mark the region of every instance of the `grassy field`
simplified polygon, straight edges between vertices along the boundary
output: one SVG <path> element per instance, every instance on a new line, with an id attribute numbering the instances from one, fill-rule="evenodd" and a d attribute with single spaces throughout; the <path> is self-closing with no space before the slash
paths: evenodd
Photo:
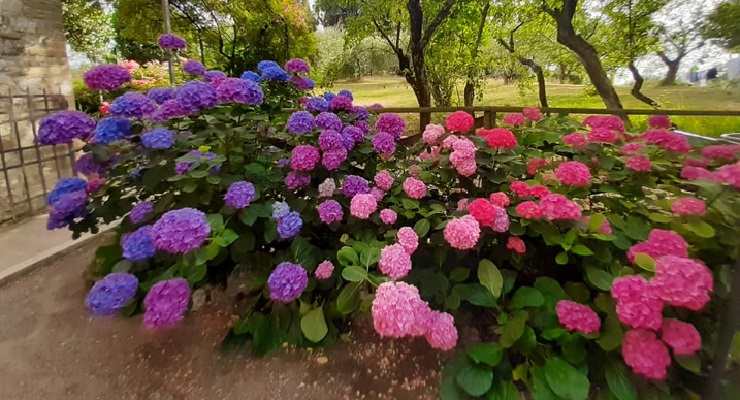
<path id="1" fill-rule="evenodd" d="M 740 89 L 736 88 L 679 86 L 664 88 L 648 84 L 644 92 L 660 103 L 662 108 L 671 109 L 740 110 Z M 365 105 L 379 103 L 387 107 L 417 107 L 415 98 L 411 89 L 401 77 L 370 77 L 357 81 L 340 81 L 333 86 L 331 90 L 350 89 L 354 94 L 356 103 Z M 537 105 L 536 86 L 523 92 L 514 85 L 504 85 L 501 81 L 491 80 L 486 82 L 481 100 L 476 105 L 495 105 L 500 106 Z M 740 117 L 690 116 L 673 118 L 679 129 L 700 134 L 715 136 L 723 133 L 740 132 Z M 574 107 L 605 108 L 598 96 L 588 94 L 582 85 L 548 83 L 548 99 L 552 107 Z M 628 86 L 616 88 L 626 108 L 648 108 L 645 104 L 638 101 L 630 95 Z M 643 126 L 645 117 L 631 117 L 638 128 Z"/>

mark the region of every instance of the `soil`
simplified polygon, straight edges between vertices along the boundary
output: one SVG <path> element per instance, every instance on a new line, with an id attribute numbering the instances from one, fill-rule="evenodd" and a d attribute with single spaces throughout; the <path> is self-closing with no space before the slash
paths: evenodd
<path id="1" fill-rule="evenodd" d="M 196 312 L 190 312 L 183 323 L 167 331 L 154 332 L 142 328 L 140 317 L 91 317 L 82 303 L 87 290 L 82 274 L 100 240 L 96 238 L 47 261 L 26 275 L 0 286 L 0 400 L 57 399 L 146 399 L 150 400 L 231 399 L 436 399 L 439 374 L 445 355 L 430 350 L 427 344 L 420 340 L 393 341 L 380 339 L 365 320 L 356 323 L 349 340 L 321 349 L 285 348 L 263 358 L 254 357 L 246 348 L 223 352 L 221 345 L 231 317 L 223 305 L 207 304 Z"/>

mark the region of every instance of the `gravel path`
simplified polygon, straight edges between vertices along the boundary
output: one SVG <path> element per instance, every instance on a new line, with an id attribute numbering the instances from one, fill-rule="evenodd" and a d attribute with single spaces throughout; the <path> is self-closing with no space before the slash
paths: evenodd
<path id="1" fill-rule="evenodd" d="M 443 357 L 420 341 L 400 341 L 380 340 L 364 322 L 352 332 L 350 341 L 319 350 L 287 348 L 265 358 L 254 358 L 246 349 L 224 352 L 219 348 L 230 318 L 224 311 L 225 307 L 208 306 L 187 316 L 183 324 L 165 332 L 152 332 L 141 328 L 140 317 L 91 318 L 83 307 L 86 290 L 82 276 L 100 240 L 93 240 L 54 259 L 30 273 L 0 287 L 0 399 L 16 400 L 101 399 L 201 400 L 232 399 L 434 399 Z"/>

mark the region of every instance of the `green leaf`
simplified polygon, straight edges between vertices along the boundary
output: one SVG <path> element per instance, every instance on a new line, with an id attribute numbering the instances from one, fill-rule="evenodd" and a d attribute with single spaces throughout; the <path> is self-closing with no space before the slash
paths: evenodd
<path id="1" fill-rule="evenodd" d="M 532 371 L 532 394 L 533 400 L 560 400 L 560 398 L 554 394 L 548 385 L 546 381 L 544 372 L 544 368 L 534 368 Z"/>
<path id="2" fill-rule="evenodd" d="M 699 219 L 695 219 L 684 225 L 688 230 L 700 237 L 705 238 L 711 238 L 715 236 L 715 231 L 713 227 L 703 220 Z"/>
<path id="3" fill-rule="evenodd" d="M 181 272 L 191 285 L 200 282 L 205 276 L 207 272 L 207 268 L 205 263 L 195 263 L 197 264 L 181 265 Z"/>
<path id="4" fill-rule="evenodd" d="M 361 266 L 368 267 L 377 263 L 379 259 L 380 252 L 380 248 L 372 246 L 368 246 L 362 249 L 359 254 L 359 261 Z"/>
<path id="5" fill-rule="evenodd" d="M 363 280 L 367 277 L 367 270 L 361 267 L 357 266 L 350 266 L 342 269 L 342 277 L 346 280 L 352 282 L 359 282 Z"/>
<path id="6" fill-rule="evenodd" d="M 487 288 L 490 293 L 496 298 L 501 296 L 504 281 L 501 273 L 495 265 L 491 261 L 484 259 L 479 262 L 477 274 L 480 282 L 483 286 Z"/>
<path id="7" fill-rule="evenodd" d="M 493 385 L 493 389 L 488 393 L 486 399 L 489 400 L 520 400 L 521 396 L 515 384 L 510 380 L 499 380 Z"/>
<path id="8" fill-rule="evenodd" d="M 344 286 L 338 296 L 336 300 L 337 311 L 344 315 L 349 314 L 355 310 L 356 310 L 359 305 L 359 288 L 361 283 L 350 283 Z"/>
<path id="9" fill-rule="evenodd" d="M 637 266 L 647 271 L 654 272 L 655 270 L 655 260 L 651 256 L 646 253 L 642 252 L 637 252 L 634 257 L 635 263 Z"/>
<path id="10" fill-rule="evenodd" d="M 358 254 L 353 248 L 348 246 L 343 246 L 337 253 L 337 259 L 341 265 L 345 266 L 358 265 L 360 264 Z"/>
<path id="11" fill-rule="evenodd" d="M 215 213 L 215 214 L 207 214 L 207 220 L 210 226 L 213 233 L 217 234 L 221 232 L 224 228 L 224 223 L 222 214 Z"/>
<path id="12" fill-rule="evenodd" d="M 481 396 L 487 392 L 492 386 L 493 374 L 492 369 L 474 365 L 470 365 L 460 370 L 456 376 L 456 381 L 461 388 L 468 394 L 472 396 Z"/>
<path id="13" fill-rule="evenodd" d="M 467 398 L 467 397 L 458 386 L 456 382 L 456 375 L 464 368 L 470 365 L 468 358 L 462 353 L 458 353 L 452 359 L 446 362 L 441 372 L 441 376 L 439 388 L 439 396 L 440 400 L 462 400 Z"/>
<path id="14" fill-rule="evenodd" d="M 112 267 L 111 272 L 129 272 L 133 264 L 129 261 L 124 259 L 118 262 Z"/>
<path id="15" fill-rule="evenodd" d="M 215 237 L 215 242 L 221 247 L 228 247 L 232 243 L 239 238 L 239 235 L 234 231 L 230 229 L 225 229 L 220 236 Z"/>
<path id="16" fill-rule="evenodd" d="M 588 379 L 584 374 L 562 359 L 558 357 L 551 357 L 547 359 L 544 368 L 544 372 L 546 381 L 551 390 L 558 396 L 567 400 L 587 400 L 590 387 L 590 383 Z"/>
<path id="17" fill-rule="evenodd" d="M 500 345 L 493 343 L 476 343 L 468 348 L 466 351 L 469 357 L 475 362 L 479 364 L 485 364 L 491 367 L 494 367 L 500 363 L 503 357 L 503 350 Z"/>
<path id="18" fill-rule="evenodd" d="M 461 299 L 478 306 L 491 308 L 496 306 L 496 300 L 490 292 L 490 291 L 480 284 L 476 283 L 469 283 L 465 284 L 457 284 L 453 286 L 452 293 L 458 295 Z"/>
<path id="19" fill-rule="evenodd" d="M 615 313 L 610 313 L 605 320 L 605 323 L 600 336 L 597 342 L 602 349 L 609 351 L 616 349 L 621 344 L 623 333 L 621 325 Z"/>
<path id="20" fill-rule="evenodd" d="M 586 246 L 581 244 L 577 244 L 570 249 L 571 252 L 581 256 L 590 256 L 594 254 L 592 250 Z"/>
<path id="21" fill-rule="evenodd" d="M 619 400 L 637 400 L 637 395 L 636 390 L 629 377 L 622 363 L 618 361 L 612 360 L 607 363 L 605 370 L 605 376 L 610 392 Z"/>
<path id="22" fill-rule="evenodd" d="M 568 253 L 564 251 L 560 251 L 556 256 L 555 259 L 556 264 L 561 265 L 566 265 L 568 262 Z"/>
<path id="23" fill-rule="evenodd" d="M 596 213 L 598 214 L 592 214 L 589 219 L 588 228 L 589 232 L 599 232 L 602 225 L 606 220 L 606 217 L 602 214 Z"/>
<path id="24" fill-rule="evenodd" d="M 428 219 L 425 218 L 423 219 L 418 220 L 414 226 L 414 230 L 420 238 L 426 236 L 429 231 L 430 227 L 430 223 Z"/>
<path id="25" fill-rule="evenodd" d="M 197 250 L 195 254 L 196 258 L 196 264 L 204 264 L 208 261 L 215 259 L 218 255 L 220 251 L 220 246 L 215 240 L 207 245 L 202 247 Z"/>
<path id="26" fill-rule="evenodd" d="M 601 269 L 589 266 L 585 268 L 586 277 L 590 283 L 600 290 L 606 291 L 610 290 L 613 279 L 614 279 L 612 275 L 605 271 Z"/>
<path id="27" fill-rule="evenodd" d="M 667 223 L 669 222 L 673 219 L 670 215 L 652 212 L 654 213 L 648 213 L 648 217 L 653 221 L 661 223 Z"/>
<path id="28" fill-rule="evenodd" d="M 701 362 L 700 358 L 696 355 L 692 355 L 690 356 L 674 356 L 674 358 L 679 365 L 683 368 L 687 370 L 696 374 L 701 374 Z"/>
<path id="29" fill-rule="evenodd" d="M 544 303 L 544 297 L 540 291 L 534 288 L 530 287 L 523 286 L 518 289 L 515 293 L 510 304 L 511 308 L 518 309 L 528 307 L 541 307 Z"/>
<path id="30" fill-rule="evenodd" d="M 457 267 L 450 272 L 449 279 L 454 282 L 461 282 L 465 280 L 469 277 L 470 273 L 470 269 L 469 268 L 461 267 Z"/>
<path id="31" fill-rule="evenodd" d="M 300 328 L 306 338 L 315 343 L 320 342 L 325 337 L 328 332 L 328 330 L 322 307 L 318 307 L 313 309 L 303 316 L 300 321 Z"/>
<path id="32" fill-rule="evenodd" d="M 512 346 L 521 336 L 523 333 L 528 317 L 527 313 L 523 312 L 510 318 L 503 327 L 500 339 L 500 343 L 503 347 L 508 348 Z"/>

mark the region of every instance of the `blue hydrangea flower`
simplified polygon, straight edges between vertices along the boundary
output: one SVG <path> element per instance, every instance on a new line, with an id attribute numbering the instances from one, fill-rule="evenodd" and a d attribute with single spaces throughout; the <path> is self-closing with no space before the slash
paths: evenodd
<path id="1" fill-rule="evenodd" d="M 38 143 L 42 145 L 64 144 L 71 143 L 74 138 L 86 140 L 95 128 L 95 121 L 86 114 L 82 112 L 74 111 L 62 111 L 47 116 L 41 119 L 38 132 Z"/>
<path id="2" fill-rule="evenodd" d="M 329 129 L 337 131 L 341 131 L 343 127 L 343 124 L 341 120 L 336 114 L 329 112 L 321 112 L 315 119 L 316 126 L 321 129 Z"/>
<path id="3" fill-rule="evenodd" d="M 243 181 L 237 181 L 230 185 L 224 198 L 225 204 L 234 209 L 241 209 L 249 206 L 249 205 L 256 197 L 256 191 L 255 187 L 251 182 Z"/>
<path id="4" fill-rule="evenodd" d="M 133 262 L 142 261 L 153 257 L 156 251 L 152 233 L 152 226 L 144 226 L 131 233 L 125 234 L 121 240 L 121 247 L 123 252 L 123 256 L 125 259 Z"/>
<path id="5" fill-rule="evenodd" d="M 290 208 L 287 202 L 275 202 L 272 206 L 272 218 L 276 220 L 277 220 L 285 216 L 290 212 Z"/>
<path id="6" fill-rule="evenodd" d="M 92 314 L 99 315 L 108 315 L 113 314 L 119 311 L 123 308 L 133 299 L 137 292 L 139 283 L 137 277 L 131 274 L 119 272 L 115 272 L 107 275 L 96 282 L 88 293 L 85 302 L 88 309 Z"/>
<path id="7" fill-rule="evenodd" d="M 85 191 L 87 184 L 85 180 L 77 177 L 73 177 L 71 178 L 64 178 L 58 181 L 55 186 L 53 190 L 49 194 L 47 200 L 47 204 L 52 205 L 58 201 L 62 196 L 71 193 L 81 191 Z"/>
<path id="8" fill-rule="evenodd" d="M 257 68 L 258 72 L 262 73 L 265 69 L 272 67 L 280 67 L 278 63 L 273 60 L 262 60 L 257 64 Z"/>
<path id="9" fill-rule="evenodd" d="M 281 239 L 289 239 L 295 237 L 300 231 L 302 227 L 303 222 L 299 213 L 294 211 L 291 211 L 286 215 L 282 217 L 277 220 L 277 231 Z"/>
<path id="10" fill-rule="evenodd" d="M 184 111 L 190 113 L 196 113 L 202 110 L 214 107 L 218 102 L 218 97 L 215 88 L 207 83 L 198 81 L 192 81 L 183 85 L 177 89 L 175 97 L 176 100 Z"/>
<path id="11" fill-rule="evenodd" d="M 341 89 L 337 94 L 337 96 L 341 96 L 351 99 L 349 100 L 354 100 L 353 97 L 353 95 L 351 91 L 347 89 Z"/>
<path id="12" fill-rule="evenodd" d="M 75 162 L 74 169 L 76 173 L 80 173 L 86 176 L 97 175 L 103 175 L 106 170 L 106 165 L 96 162 L 94 158 L 92 153 L 83 153 Z"/>
<path id="13" fill-rule="evenodd" d="M 128 92 L 123 95 L 115 99 L 110 105 L 109 112 L 110 110 L 111 115 L 132 118 L 141 118 L 145 115 L 149 114 L 156 110 L 156 104 L 149 98 L 138 92 Z"/>
<path id="14" fill-rule="evenodd" d="M 162 128 L 158 128 L 145 133 L 141 137 L 141 141 L 142 145 L 146 148 L 153 149 L 168 149 L 172 147 L 174 143 L 175 136 L 173 132 L 167 129 Z"/>
<path id="15" fill-rule="evenodd" d="M 202 76 L 206 73 L 206 69 L 201 62 L 191 59 L 184 63 L 182 68 L 185 73 L 196 76 Z"/>
<path id="16" fill-rule="evenodd" d="M 154 206 L 152 202 L 148 201 L 141 201 L 134 205 L 129 214 L 129 219 L 132 223 L 137 224 L 144 221 L 154 210 Z"/>
<path id="17" fill-rule="evenodd" d="M 265 68 L 261 71 L 261 80 L 282 81 L 287 81 L 289 78 L 289 76 L 285 70 L 278 66 L 273 66 Z"/>
<path id="18" fill-rule="evenodd" d="M 330 91 L 325 91 L 323 95 L 324 99 L 328 102 L 330 102 L 335 96 L 336 98 L 336 94 Z"/>
<path id="19" fill-rule="evenodd" d="M 94 140 L 96 143 L 105 144 L 109 144 L 119 140 L 123 140 L 130 135 L 132 126 L 130 120 L 126 118 L 116 117 L 108 117 L 99 120 L 95 129 Z"/>
<path id="20" fill-rule="evenodd" d="M 260 75 L 252 71 L 246 71 L 241 75 L 241 79 L 248 80 L 255 82 L 260 82 L 261 78 Z"/>
<path id="21" fill-rule="evenodd" d="M 147 97 L 148 97 L 158 104 L 161 104 L 168 100 L 172 99 L 174 96 L 175 89 L 170 87 L 160 87 L 158 88 L 154 88 L 150 89 L 147 93 Z"/>
<path id="22" fill-rule="evenodd" d="M 315 125 L 313 116 L 310 112 L 306 111 L 297 111 L 292 113 L 288 120 L 286 125 L 288 132 L 298 135 L 307 134 L 314 130 Z"/>
<path id="23" fill-rule="evenodd" d="M 253 81 L 239 78 L 226 78 L 220 82 L 216 89 L 218 98 L 221 103 L 237 103 L 251 105 L 257 105 L 262 103 L 264 96 L 262 89 L 259 84 Z"/>
<path id="24" fill-rule="evenodd" d="M 288 262 L 283 262 L 278 265 L 268 277 L 268 286 L 270 297 L 273 301 L 284 303 L 289 303 L 299 298 L 308 285 L 308 276 L 307 272 L 301 265 Z"/>
<path id="25" fill-rule="evenodd" d="M 329 108 L 329 102 L 322 97 L 310 97 L 306 102 L 304 106 L 306 110 L 307 110 L 313 113 L 318 113 L 327 111 Z"/>
<path id="26" fill-rule="evenodd" d="M 66 226 L 73 222 L 76 218 L 85 216 L 87 212 L 87 205 L 88 197 L 85 190 L 79 190 L 59 196 L 57 200 L 52 203 L 47 224 L 47 229 L 51 230 L 61 228 Z"/>

